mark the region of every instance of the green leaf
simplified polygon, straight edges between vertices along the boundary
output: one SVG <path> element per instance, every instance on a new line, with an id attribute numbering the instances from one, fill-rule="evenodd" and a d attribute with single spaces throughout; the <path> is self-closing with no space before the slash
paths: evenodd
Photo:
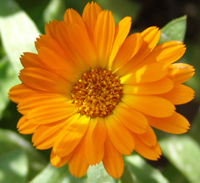
<path id="1" fill-rule="evenodd" d="M 87 172 L 87 177 L 85 181 L 83 182 L 86 183 L 104 183 L 102 182 L 109 183 L 115 183 L 116 181 L 116 180 L 109 176 L 104 167 L 102 162 L 94 166 L 90 166 Z"/>
<path id="2" fill-rule="evenodd" d="M 60 168 L 56 168 L 49 164 L 46 168 L 31 181 L 28 183 L 82 183 L 82 181 L 84 178 L 84 177 L 79 179 L 79 178 L 72 177 L 68 170 L 68 165 L 66 165 Z"/>
<path id="3" fill-rule="evenodd" d="M 0 156 L 0 182 L 3 183 L 26 183 L 28 171 L 28 161 L 26 153 L 22 150 L 17 150 L 5 154 L 2 156 Z"/>
<path id="4" fill-rule="evenodd" d="M 33 52 L 35 51 L 34 42 L 36 38 L 40 34 L 35 25 L 25 12 L 20 9 L 20 8 L 15 1 L 11 0 L 1 0 L 0 13 L 0 27 L 1 27 L 0 31 L 3 45 L 8 56 L 16 73 L 18 74 L 20 69 L 22 68 L 20 61 L 19 63 L 19 58 L 22 53 L 28 51 Z"/>
<path id="5" fill-rule="evenodd" d="M 51 0 L 46 8 L 44 12 L 44 18 L 45 22 L 49 22 L 49 20 L 54 20 L 52 19 L 59 20 L 63 20 L 63 16 L 66 9 L 64 3 L 64 1 L 62 0 Z"/>
<path id="6" fill-rule="evenodd" d="M 175 19 L 171 21 L 167 24 L 161 29 L 161 36 L 159 42 L 159 44 L 164 42 L 173 40 L 182 41 L 184 40 L 186 29 L 186 21 L 187 17 L 186 16 L 182 16 L 182 17 Z"/>
<path id="7" fill-rule="evenodd" d="M 25 151 L 27 154 L 29 162 L 29 178 L 31 178 L 45 167 L 43 166 L 46 165 L 46 161 L 44 159 L 33 147 L 29 142 L 25 140 L 17 134 L 9 130 L 6 130 L 0 129 L 0 156 L 3 156 L 7 154 L 20 149 Z"/>
<path id="8" fill-rule="evenodd" d="M 130 156 L 126 156 L 125 159 L 125 169 L 124 173 L 126 176 L 122 176 L 121 179 L 121 183 L 128 183 L 126 182 L 135 183 L 147 183 L 145 182 L 152 183 L 169 183 L 167 179 L 162 175 L 160 171 L 154 168 L 147 163 L 143 158 L 138 155 L 132 155 Z M 127 174 L 129 178 L 127 181 L 127 176 Z"/>
<path id="9" fill-rule="evenodd" d="M 7 105 L 9 101 L 8 96 L 7 94 L 9 89 L 17 82 L 19 82 L 17 76 L 16 78 L 16 74 L 13 70 L 9 61 L 8 62 L 8 58 L 5 56 L 0 62 L 0 97 L 0 120 L 2 117 L 2 113 L 5 108 Z"/>
<path id="10" fill-rule="evenodd" d="M 168 159 L 179 171 L 183 173 L 188 180 L 192 183 L 196 183 L 199 182 L 200 178 L 199 169 L 200 171 L 200 163 L 199 165 L 200 159 L 200 148 L 198 144 L 190 137 L 187 135 L 183 135 L 181 136 L 176 136 L 165 138 L 160 141 L 161 148 L 163 153 Z"/>
<path id="11" fill-rule="evenodd" d="M 29 18 L 24 11 L 22 11 L 16 3 L 12 0 L 1 0 L 0 11 L 0 33 L 2 41 L 2 44 L 6 53 L 8 57 L 0 61 L 0 71 L 1 75 L 0 96 L 2 97 L 0 100 L 0 116 L 1 118 L 2 111 L 6 106 L 8 102 L 7 98 L 7 94 L 10 87 L 20 82 L 17 78 L 19 72 L 22 67 L 19 59 L 23 52 L 31 51 L 35 51 L 34 44 L 35 39 L 40 34 L 33 22 Z M 6 61 L 9 60 L 10 64 Z"/>

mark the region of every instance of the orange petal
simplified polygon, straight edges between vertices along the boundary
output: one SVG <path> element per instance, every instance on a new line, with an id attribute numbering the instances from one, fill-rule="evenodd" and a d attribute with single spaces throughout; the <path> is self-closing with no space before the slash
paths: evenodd
<path id="1" fill-rule="evenodd" d="M 195 69 L 191 65 L 183 63 L 175 63 L 177 64 L 173 64 L 169 65 L 169 71 L 167 76 L 174 82 L 177 83 L 182 83 L 188 80 L 194 75 L 194 71 Z"/>
<path id="2" fill-rule="evenodd" d="M 79 178 L 83 176 L 86 172 L 89 166 L 89 165 L 85 157 L 84 148 L 85 148 L 84 143 L 82 140 L 79 145 L 78 145 L 74 151 L 74 152 L 70 160 L 69 159 L 69 163 L 68 165 L 70 173 L 76 177 L 80 177 Z"/>
<path id="3" fill-rule="evenodd" d="M 112 50 L 107 68 L 110 69 L 112 65 L 112 63 L 120 47 L 128 35 L 129 32 L 131 27 L 131 17 L 126 17 L 122 19 L 117 25 L 115 29 L 115 38 Z M 137 45 L 137 41 L 134 40 L 134 42 L 136 42 Z M 135 46 L 135 45 L 133 42 L 133 46 Z M 129 45 L 131 45 L 130 48 L 132 45 L 132 44 Z"/>
<path id="4" fill-rule="evenodd" d="M 37 129 L 39 125 L 37 124 L 33 124 L 29 122 L 26 118 L 26 116 L 22 116 L 18 122 L 17 126 L 18 130 L 21 134 L 30 134 L 34 133 L 36 129 Z"/>
<path id="5" fill-rule="evenodd" d="M 64 166 L 68 161 L 69 163 L 69 161 L 73 154 L 73 152 L 66 156 L 62 157 L 57 156 L 53 151 L 52 149 L 50 157 L 51 164 L 55 167 L 60 167 Z"/>
<path id="6" fill-rule="evenodd" d="M 167 63 L 165 64 L 170 64 L 176 61 L 181 58 L 185 51 L 186 49 L 184 44 L 183 46 L 183 42 L 177 41 L 167 41 L 169 42 L 165 42 L 157 46 L 148 56 L 144 61 L 145 63 L 149 61 L 147 60 L 153 60 L 158 62 Z"/>
<path id="7" fill-rule="evenodd" d="M 29 67 L 22 70 L 19 77 L 22 82 L 29 87 L 32 88 L 43 91 L 61 93 L 65 93 L 67 94 L 71 92 L 72 86 L 65 80 L 52 73 L 42 69 L 38 68 Z"/>
<path id="8" fill-rule="evenodd" d="M 172 116 L 164 118 L 156 118 L 148 116 L 146 116 L 150 125 L 158 129 L 169 133 L 176 134 L 180 134 L 184 133 L 188 131 L 190 125 L 188 121 L 185 117 L 180 114 L 176 112 L 174 112 Z"/>
<path id="9" fill-rule="evenodd" d="M 91 68 L 96 68 L 97 66 L 97 56 L 94 47 L 90 41 L 88 35 L 82 29 L 82 28 L 74 24 L 69 24 L 71 25 L 68 25 L 67 29 L 70 41 L 71 46 L 78 55 L 79 53 L 80 58 L 86 63 L 88 63 Z"/>
<path id="10" fill-rule="evenodd" d="M 48 149 L 52 147 L 54 147 L 53 146 L 59 137 L 62 133 L 64 128 L 66 125 L 65 120 L 64 120 L 57 123 L 44 125 L 39 126 L 35 131 L 32 137 L 32 141 L 34 146 L 36 146 L 37 149 Z"/>
<path id="11" fill-rule="evenodd" d="M 106 11 L 102 11 L 99 15 L 97 19 L 94 32 L 94 44 L 96 49 L 98 61 L 98 64 L 100 68 L 105 68 L 109 60 L 109 59 L 113 45 L 114 38 L 115 32 L 115 23 L 114 18 L 111 12 Z"/>
<path id="12" fill-rule="evenodd" d="M 86 28 L 81 16 L 80 16 L 78 12 L 73 9 L 70 9 L 70 8 L 66 10 L 64 16 L 64 21 L 67 23 L 72 24 L 76 24 L 81 27 L 82 31 L 83 31 L 87 32 Z"/>
<path id="13" fill-rule="evenodd" d="M 96 118 L 97 122 L 97 123 L 93 131 L 92 137 L 93 141 L 94 144 L 98 146 L 102 146 L 104 144 L 107 134 L 105 123 L 105 122 L 104 118 L 98 117 Z"/>
<path id="14" fill-rule="evenodd" d="M 146 118 L 139 112 L 133 109 L 124 107 L 119 105 L 117 105 L 113 111 L 113 112 L 116 117 L 125 127 L 134 132 L 140 134 L 145 133 L 147 129 L 148 124 Z"/>
<path id="15" fill-rule="evenodd" d="M 121 154 L 114 146 L 108 137 L 107 138 L 105 144 L 105 154 L 103 160 L 103 164 L 108 174 L 112 177 L 117 179 L 117 178 L 121 177 L 122 174 L 124 169 L 124 164 L 123 159 Z"/>
<path id="16" fill-rule="evenodd" d="M 43 47 L 38 50 L 39 59 L 40 58 L 44 66 L 45 64 L 45 69 L 50 71 L 51 72 L 68 81 L 71 83 L 75 83 L 78 80 L 76 75 L 80 74 L 72 71 L 76 71 L 75 64 L 70 61 L 71 60 L 66 60 L 66 59 L 62 57 L 53 50 Z"/>
<path id="17" fill-rule="evenodd" d="M 17 106 L 20 113 L 25 114 L 34 108 L 46 106 L 45 105 L 48 107 L 50 106 L 52 107 L 55 105 L 66 108 L 72 105 L 71 103 L 71 99 L 70 95 L 61 95 L 54 93 L 42 93 L 37 92 L 35 95 L 27 96 L 22 99 Z"/>
<path id="18" fill-rule="evenodd" d="M 173 87 L 174 86 L 172 81 L 171 80 L 167 78 L 163 78 L 163 79 L 153 82 L 139 84 L 131 85 L 124 85 L 123 88 L 123 93 L 127 94 L 131 94 L 146 95 L 158 94 L 165 93 L 171 90 Z"/>
<path id="19" fill-rule="evenodd" d="M 147 130 L 144 134 L 140 134 L 136 135 L 140 138 L 140 140 L 146 144 L 148 146 L 155 146 L 157 143 L 157 139 L 155 134 L 153 130 L 150 126 L 148 126 Z"/>
<path id="20" fill-rule="evenodd" d="M 158 160 L 159 157 L 160 159 L 161 151 L 161 150 L 158 143 L 157 142 L 155 146 L 151 146 L 151 147 L 147 145 L 143 142 L 140 139 L 137 135 L 133 134 L 133 135 L 135 142 L 135 151 L 139 154 L 146 158 L 146 159 L 153 160 Z"/>
<path id="21" fill-rule="evenodd" d="M 93 131 L 97 123 L 97 122 L 96 118 L 92 118 L 90 122 L 90 124 L 88 128 L 88 130 L 85 137 L 85 154 L 87 161 L 90 165 L 94 165 L 100 163 L 102 161 L 104 153 L 104 145 L 102 144 L 96 144 L 99 142 L 94 142 L 93 137 L 92 138 Z"/>
<path id="22" fill-rule="evenodd" d="M 85 134 L 87 130 L 89 124 L 90 118 L 86 116 L 82 116 L 78 119 L 79 114 L 73 116 L 67 120 L 67 123 L 63 133 L 62 134 L 57 140 L 54 146 L 53 145 L 53 150 L 55 154 L 61 157 L 66 156 L 72 152 L 77 146 L 78 145 Z M 84 154 L 84 150 L 80 153 Z"/>
<path id="23" fill-rule="evenodd" d="M 162 94 L 159 95 L 159 96 L 164 98 L 168 100 L 172 103 L 176 105 L 178 105 L 186 103 L 190 101 L 194 98 L 194 90 L 189 87 L 182 84 L 176 84 L 173 89 L 166 93 Z"/>
<path id="24" fill-rule="evenodd" d="M 168 70 L 167 69 L 165 64 L 161 63 L 154 63 L 143 66 L 139 69 L 134 71 L 131 73 L 120 78 L 122 84 L 130 84 L 145 83 L 150 82 L 157 81 L 161 79 L 166 76 Z"/>
<path id="25" fill-rule="evenodd" d="M 136 54 L 140 47 L 142 43 L 142 39 L 140 34 L 138 33 L 134 33 L 136 34 L 133 34 L 126 39 L 118 51 L 115 58 L 113 62 L 112 69 L 114 71 L 119 68 L 123 66 Z"/>
<path id="26" fill-rule="evenodd" d="M 56 27 L 58 26 L 59 22 L 60 21 L 54 20 L 52 21 L 50 21 L 48 25 L 47 23 L 45 26 L 45 33 L 46 35 L 51 37 L 55 39 L 56 39 Z"/>
<path id="27" fill-rule="evenodd" d="M 113 115 L 110 115 L 105 118 L 105 122 L 108 135 L 109 138 L 112 143 L 119 152 L 126 155 L 130 155 L 134 148 L 134 141 L 131 135 L 127 129 L 127 128 L 124 127 L 119 121 L 115 119 Z"/>
<path id="28" fill-rule="evenodd" d="M 140 96 L 124 94 L 122 98 L 122 101 L 127 105 L 131 107 L 136 110 L 140 111 L 140 112 L 151 116 L 158 117 L 167 117 L 172 115 L 175 109 L 174 105 L 170 102 L 167 100 L 160 97 L 154 96 Z"/>
<path id="29" fill-rule="evenodd" d="M 23 66 L 26 67 L 37 67 L 44 68 L 44 65 L 42 64 L 40 59 L 37 54 L 33 53 L 25 52 L 24 55 L 22 55 L 20 59 Z"/>
<path id="30" fill-rule="evenodd" d="M 60 22 L 60 23 L 56 28 L 56 33 L 58 41 L 63 48 L 66 52 L 70 58 L 79 68 L 82 72 L 85 72 L 89 70 L 90 68 L 88 64 L 84 61 L 74 47 L 72 42 L 71 39 L 72 35 L 74 38 L 74 35 L 70 33 L 71 27 L 69 31 L 68 29 L 69 27 L 74 26 L 76 25 L 67 23 L 64 22 Z M 81 28 L 80 27 L 81 32 L 82 30 L 84 35 L 86 35 L 87 34 L 84 34 L 84 30 Z"/>
<path id="31" fill-rule="evenodd" d="M 15 85 L 15 86 L 11 88 L 8 94 L 9 95 L 9 99 L 16 103 L 18 103 L 23 99 L 30 95 L 32 95 L 38 93 L 34 90 L 28 87 L 23 84 L 18 84 L 20 85 Z"/>
<path id="32" fill-rule="evenodd" d="M 93 37 L 96 21 L 98 16 L 102 11 L 101 7 L 96 3 L 92 2 L 90 3 L 88 2 L 84 9 L 82 14 L 82 18 L 85 24 L 88 31 L 88 33 L 90 37 L 90 38 L 93 42 L 94 37 Z"/>
<path id="33" fill-rule="evenodd" d="M 143 61 L 151 52 L 154 49 L 158 42 L 160 38 L 160 29 L 159 31 L 157 27 L 149 27 L 140 34 L 143 40 L 142 45 L 135 56 L 126 64 L 121 68 L 117 71 L 117 75 L 119 75 L 119 76 L 133 72 L 132 69 L 133 71 L 136 67 L 137 65 L 137 68 L 141 67 L 146 63 L 143 63 Z M 154 62 L 153 59 L 152 62 Z"/>

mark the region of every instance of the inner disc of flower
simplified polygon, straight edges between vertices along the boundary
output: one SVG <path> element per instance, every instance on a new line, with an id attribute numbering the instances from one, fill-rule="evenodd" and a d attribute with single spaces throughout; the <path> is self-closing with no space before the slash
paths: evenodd
<path id="1" fill-rule="evenodd" d="M 78 110 L 81 114 L 90 116 L 91 117 L 104 117 L 110 114 L 119 101 L 122 95 L 122 86 L 120 83 L 120 79 L 114 75 L 111 71 L 103 69 L 97 68 L 96 68 L 89 71 L 87 72 L 82 74 L 78 82 L 74 86 L 73 84 L 73 89 L 71 93 L 73 101 L 76 105 Z"/>

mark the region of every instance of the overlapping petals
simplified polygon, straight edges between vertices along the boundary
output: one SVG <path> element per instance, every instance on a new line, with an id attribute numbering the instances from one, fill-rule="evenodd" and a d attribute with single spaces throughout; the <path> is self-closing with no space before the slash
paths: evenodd
<path id="1" fill-rule="evenodd" d="M 28 134 L 33 133 L 32 141 L 34 146 L 39 149 L 45 149 L 52 148 L 50 160 L 53 166 L 60 167 L 68 163 L 70 173 L 76 177 L 84 176 L 89 166 L 102 162 L 109 175 L 117 179 L 123 174 L 123 160 L 122 155 L 130 155 L 134 150 L 146 158 L 152 160 L 157 160 L 162 154 L 152 127 L 156 128 L 169 133 L 179 134 L 184 133 L 188 130 L 190 125 L 186 118 L 176 112 L 175 105 L 186 103 L 192 100 L 194 96 L 194 91 L 182 83 L 191 78 L 194 73 L 193 67 L 187 64 L 175 63 L 184 53 L 186 49 L 183 43 L 178 41 L 170 41 L 157 46 L 160 36 L 160 30 L 156 27 L 150 27 L 140 33 L 135 33 L 128 36 L 131 25 L 131 17 L 125 17 L 115 26 L 114 17 L 110 11 L 104 10 L 97 4 L 92 2 L 87 4 L 81 17 L 74 9 L 68 9 L 64 15 L 64 21 L 53 21 L 45 25 L 45 35 L 41 35 L 35 43 L 38 53 L 26 53 L 20 58 L 24 68 L 20 73 L 19 77 L 22 83 L 12 88 L 9 93 L 10 99 L 18 104 L 18 110 L 23 116 L 19 121 L 17 127 L 20 133 Z M 92 117 L 79 113 L 71 94 L 73 86 L 80 81 L 80 76 L 95 68 L 110 70 L 120 80 L 122 95 L 119 101 L 109 115 L 102 117 Z"/>

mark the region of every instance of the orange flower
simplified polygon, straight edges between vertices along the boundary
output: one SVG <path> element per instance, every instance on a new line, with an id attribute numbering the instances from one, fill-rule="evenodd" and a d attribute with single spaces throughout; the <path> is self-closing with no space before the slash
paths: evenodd
<path id="1" fill-rule="evenodd" d="M 156 27 L 150 27 L 140 33 L 135 33 L 128 36 L 131 25 L 131 17 L 125 17 L 116 26 L 112 13 L 106 10 L 102 10 L 98 4 L 92 2 L 85 6 L 82 17 L 74 9 L 67 9 L 64 15 L 64 21 L 53 21 L 45 26 L 45 35 L 41 35 L 35 43 L 38 53 L 25 53 L 21 58 L 21 62 L 24 67 L 19 76 L 22 83 L 12 88 L 9 93 L 10 99 L 18 104 L 18 110 L 23 116 L 19 121 L 17 126 L 20 133 L 27 134 L 33 133 L 32 140 L 34 146 L 38 149 L 45 149 L 52 148 L 50 160 L 53 166 L 60 167 L 68 163 L 69 171 L 76 177 L 80 177 L 85 174 L 89 166 L 102 162 L 109 175 L 117 179 L 123 174 L 123 160 L 122 155 L 129 155 L 134 150 L 149 160 L 156 160 L 162 155 L 154 132 L 151 126 L 169 133 L 179 134 L 184 133 L 188 130 L 190 125 L 186 118 L 176 112 L 174 105 L 186 103 L 194 98 L 194 90 L 180 83 L 187 81 L 194 73 L 193 67 L 182 63 L 172 64 L 181 58 L 185 51 L 185 47 L 181 41 L 170 41 L 156 46 L 160 37 L 160 30 Z"/>

